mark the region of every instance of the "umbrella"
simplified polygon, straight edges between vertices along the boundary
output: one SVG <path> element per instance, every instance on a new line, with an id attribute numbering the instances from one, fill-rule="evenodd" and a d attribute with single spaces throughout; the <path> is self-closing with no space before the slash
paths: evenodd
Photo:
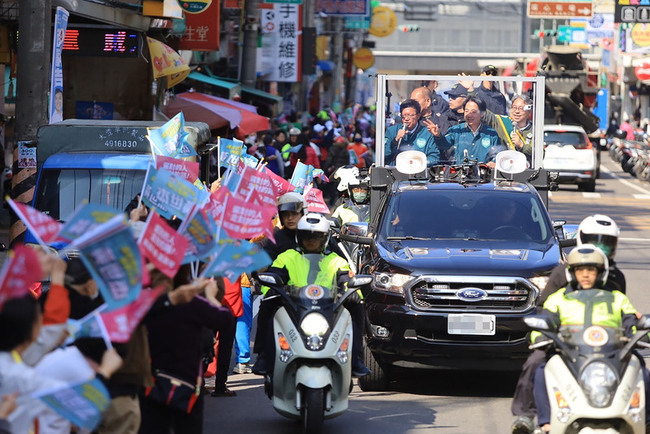
<path id="1" fill-rule="evenodd" d="M 190 74 L 190 68 L 184 63 L 179 54 L 170 47 L 160 41 L 147 37 L 154 77 L 156 79 L 166 76 L 168 76 L 167 84 L 167 88 L 171 88 L 185 79 Z"/>
<path id="2" fill-rule="evenodd" d="M 226 119 L 230 122 L 231 129 L 237 128 L 237 136 L 242 137 L 249 134 L 269 129 L 269 119 L 245 108 L 245 104 L 233 101 L 232 103 L 217 97 L 197 92 L 187 92 L 176 95 L 176 99 L 191 102 L 220 116 Z M 191 116 L 184 110 L 185 119 L 189 121 L 202 121 L 206 122 L 206 118 L 202 118 Z"/>
<path id="3" fill-rule="evenodd" d="M 221 111 L 215 111 L 220 107 L 214 107 L 212 110 L 201 106 L 192 101 L 179 98 L 172 98 L 167 106 L 163 107 L 163 113 L 170 119 L 180 112 L 183 112 L 184 116 L 187 121 L 198 121 L 205 122 L 209 127 L 212 130 L 228 126 L 232 129 L 236 128 L 237 124 L 232 125 L 227 118 L 234 118 L 237 114 L 225 108 Z"/>

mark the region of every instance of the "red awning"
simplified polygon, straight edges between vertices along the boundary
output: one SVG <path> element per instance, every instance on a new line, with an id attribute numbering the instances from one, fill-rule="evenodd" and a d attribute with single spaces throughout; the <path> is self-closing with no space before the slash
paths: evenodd
<path id="1" fill-rule="evenodd" d="M 243 104 L 234 101 L 230 102 L 224 99 L 197 92 L 187 92 L 176 95 L 175 100 L 192 104 L 207 111 L 202 111 L 197 109 L 190 111 L 189 106 L 187 110 L 183 109 L 184 116 L 187 121 L 202 121 L 208 123 L 212 129 L 209 119 L 216 116 L 228 121 L 231 129 L 237 129 L 236 136 L 240 138 L 249 134 L 269 129 L 269 119 L 252 111 L 253 106 L 247 107 Z M 167 115 L 167 108 L 165 112 Z"/>

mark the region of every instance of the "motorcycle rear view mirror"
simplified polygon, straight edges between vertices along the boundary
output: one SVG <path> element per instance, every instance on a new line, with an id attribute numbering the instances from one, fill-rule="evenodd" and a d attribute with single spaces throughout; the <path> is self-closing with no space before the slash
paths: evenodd
<path id="1" fill-rule="evenodd" d="M 282 281 L 280 277 L 276 274 L 272 273 L 258 273 L 258 278 L 260 281 L 271 285 L 280 286 L 282 285 Z"/>
<path id="2" fill-rule="evenodd" d="M 650 319 L 647 315 L 643 315 L 639 319 L 637 323 L 637 328 L 641 330 L 650 330 Z"/>
<path id="3" fill-rule="evenodd" d="M 351 278 L 349 282 L 348 283 L 348 288 L 357 288 L 362 287 L 368 285 L 372 282 L 372 276 L 359 274 Z"/>
<path id="4" fill-rule="evenodd" d="M 551 331 L 554 329 L 551 325 L 546 317 L 540 316 L 532 316 L 524 318 L 524 322 L 525 322 L 527 326 L 534 330 L 547 331 Z"/>

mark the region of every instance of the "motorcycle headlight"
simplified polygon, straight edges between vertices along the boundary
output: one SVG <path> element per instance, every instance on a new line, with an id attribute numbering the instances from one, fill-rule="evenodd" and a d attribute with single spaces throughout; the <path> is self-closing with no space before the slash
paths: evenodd
<path id="1" fill-rule="evenodd" d="M 608 406 L 613 398 L 617 387 L 617 378 L 616 374 L 609 365 L 603 362 L 592 362 L 584 368 L 580 376 L 580 382 L 583 390 L 591 405 L 598 408 L 602 408 Z"/>
<path id="2" fill-rule="evenodd" d="M 373 275 L 374 279 L 373 285 L 377 290 L 390 292 L 395 294 L 404 295 L 403 286 L 414 278 L 409 275 L 400 274 L 382 273 L 377 273 Z"/>
<path id="3" fill-rule="evenodd" d="M 325 317 L 321 313 L 312 312 L 304 317 L 300 325 L 301 329 L 305 335 L 310 336 L 322 336 L 326 334 L 329 329 L 329 325 Z"/>

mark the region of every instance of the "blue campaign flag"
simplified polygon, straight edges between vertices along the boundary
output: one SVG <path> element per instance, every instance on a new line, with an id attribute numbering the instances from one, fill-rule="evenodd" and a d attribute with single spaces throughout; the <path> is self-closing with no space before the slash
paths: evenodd
<path id="1" fill-rule="evenodd" d="M 238 240 L 226 239 L 219 242 L 221 246 L 220 250 L 216 253 L 203 271 L 203 277 L 225 276 L 228 280 L 235 281 L 242 274 L 261 269 L 271 264 L 272 261 L 268 254 L 257 244 L 242 240 Z"/>
<path id="2" fill-rule="evenodd" d="M 58 236 L 67 242 L 71 242 L 81 236 L 109 220 L 122 212 L 107 205 L 95 204 L 88 203 L 77 209 L 73 215 L 62 227 Z"/>
<path id="3" fill-rule="evenodd" d="M 319 178 L 323 181 L 325 182 L 329 182 L 329 180 L 322 169 L 315 169 L 314 167 L 311 173 L 311 174 L 313 178 Z"/>
<path id="4" fill-rule="evenodd" d="M 101 420 L 102 414 L 108 407 L 110 403 L 110 396 L 108 391 L 99 379 L 95 378 L 94 379 L 75 385 L 67 385 L 57 389 L 47 392 L 44 395 L 34 396 L 39 398 L 47 405 L 59 415 L 73 424 L 86 430 L 93 431 L 98 425 Z"/>
<path id="5" fill-rule="evenodd" d="M 170 219 L 174 216 L 184 220 L 188 215 L 193 205 L 197 204 L 201 207 L 208 199 L 210 193 L 183 179 L 176 176 L 171 172 L 162 168 L 158 170 L 150 166 L 148 172 L 143 190 L 142 201 L 151 208 L 155 208 L 155 211 L 165 218 Z"/>
<path id="6" fill-rule="evenodd" d="M 304 145 L 301 144 L 297 145 L 290 147 L 287 151 L 291 153 L 297 153 L 303 146 Z"/>
<path id="7" fill-rule="evenodd" d="M 234 170 L 237 168 L 240 159 L 245 152 L 244 149 L 244 143 L 238 140 L 234 140 L 219 138 L 219 157 L 220 167 L 228 167 Z"/>
<path id="8" fill-rule="evenodd" d="M 306 165 L 299 161 L 296 165 L 290 183 L 295 187 L 295 191 L 301 194 L 303 193 L 306 186 L 310 183 L 313 178 L 311 174 L 314 168 L 310 165 Z"/>
<path id="9" fill-rule="evenodd" d="M 247 153 L 243 153 L 241 157 L 241 158 L 245 165 L 254 168 L 256 168 L 259 163 L 259 160 L 255 157 Z"/>
<path id="10" fill-rule="evenodd" d="M 217 225 L 213 219 L 209 218 L 204 210 L 200 210 L 195 214 L 187 224 L 183 223 L 181 234 L 190 240 L 182 263 L 184 264 L 203 259 L 211 255 L 220 247 L 216 241 Z"/>
<path id="11" fill-rule="evenodd" d="M 106 311 L 111 311 L 127 305 L 137 299 L 142 287 L 142 263 L 141 254 L 135 238 L 122 213 L 75 240 L 71 245 L 79 249 L 81 259 L 95 281 L 107 305 Z"/>
<path id="12" fill-rule="evenodd" d="M 185 122 L 183 113 L 180 112 L 161 127 L 157 129 L 148 128 L 148 138 L 150 142 L 153 154 L 174 158 L 180 158 L 189 157 L 197 155 L 196 151 L 187 141 L 188 134 L 185 132 L 184 127 Z"/>

